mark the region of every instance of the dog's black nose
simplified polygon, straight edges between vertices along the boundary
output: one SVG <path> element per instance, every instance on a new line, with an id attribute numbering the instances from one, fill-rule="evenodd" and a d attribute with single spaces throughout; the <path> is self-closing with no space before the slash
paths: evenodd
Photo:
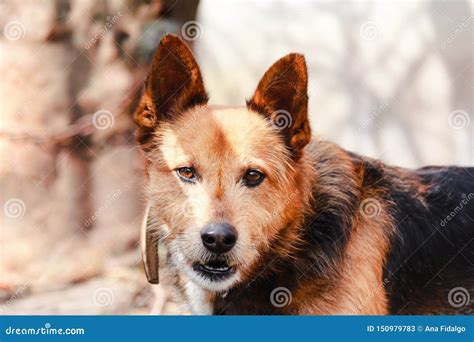
<path id="1" fill-rule="evenodd" d="M 211 252 L 219 254 L 227 252 L 234 246 L 237 240 L 237 232 L 235 228 L 231 225 L 227 223 L 223 222 L 213 222 L 206 225 L 202 231 L 201 234 L 202 241 L 205 247 Z"/>

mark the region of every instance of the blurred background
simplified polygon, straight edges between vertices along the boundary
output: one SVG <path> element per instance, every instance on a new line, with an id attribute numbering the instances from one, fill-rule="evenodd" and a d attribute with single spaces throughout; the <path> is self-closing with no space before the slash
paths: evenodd
<path id="1" fill-rule="evenodd" d="M 141 90 L 149 61 L 162 35 L 171 32 L 181 35 L 194 51 L 213 104 L 243 105 L 252 94 L 261 76 L 272 63 L 289 52 L 305 53 L 309 69 L 310 116 L 314 133 L 336 142 L 347 149 L 405 167 L 418 167 L 429 164 L 474 164 L 473 87 L 474 18 L 472 1 L 275 1 L 91 0 L 0 0 L 0 237 L 0 314 L 147 314 L 154 307 L 154 313 L 169 314 L 186 313 L 164 284 L 153 289 L 147 284 L 142 268 L 138 241 L 144 203 L 142 195 L 143 175 L 141 155 L 133 139 L 134 126 L 131 115 Z"/>

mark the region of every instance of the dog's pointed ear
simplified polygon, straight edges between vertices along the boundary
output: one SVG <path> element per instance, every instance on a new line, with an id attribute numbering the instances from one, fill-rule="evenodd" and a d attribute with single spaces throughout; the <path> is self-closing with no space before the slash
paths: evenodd
<path id="1" fill-rule="evenodd" d="M 299 156 L 302 148 L 311 140 L 311 132 L 308 118 L 307 69 L 305 60 L 303 55 L 297 54 L 289 54 L 279 60 L 269 68 L 259 83 L 255 92 L 251 100 L 247 101 L 247 107 L 252 110 L 260 113 L 271 120 L 272 126 L 281 131 L 288 146 L 295 156 Z"/>
<path id="2" fill-rule="evenodd" d="M 145 133 L 156 127 L 161 120 L 171 119 L 178 113 L 197 105 L 203 105 L 207 103 L 208 99 L 199 67 L 190 50 L 182 39 L 175 35 L 169 34 L 162 38 L 154 56 L 151 65 L 150 70 L 145 83 L 145 90 L 139 105 L 134 115 L 135 121 L 140 129 Z"/>

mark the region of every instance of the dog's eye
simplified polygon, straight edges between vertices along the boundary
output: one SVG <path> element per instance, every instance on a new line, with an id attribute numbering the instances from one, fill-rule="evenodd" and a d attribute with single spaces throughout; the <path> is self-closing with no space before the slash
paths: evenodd
<path id="1" fill-rule="evenodd" d="M 176 172 L 179 178 L 184 181 L 194 183 L 196 180 L 196 171 L 191 167 L 184 167 L 176 169 Z"/>
<path id="2" fill-rule="evenodd" d="M 258 185 L 264 180 L 265 176 L 266 175 L 261 172 L 257 170 L 252 169 L 248 170 L 247 171 L 243 177 L 242 180 L 245 186 L 250 187 L 254 187 Z"/>

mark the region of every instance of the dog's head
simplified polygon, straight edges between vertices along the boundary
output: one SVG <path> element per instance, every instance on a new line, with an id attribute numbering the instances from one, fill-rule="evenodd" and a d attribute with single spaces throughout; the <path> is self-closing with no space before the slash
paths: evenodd
<path id="1" fill-rule="evenodd" d="M 213 291 L 224 291 L 248 277 L 257 266 L 262 255 L 269 250 L 282 231 L 301 214 L 304 197 L 299 190 L 304 182 L 299 165 L 304 154 L 303 149 L 310 139 L 310 129 L 307 114 L 307 73 L 304 56 L 296 54 L 290 54 L 277 61 L 264 75 L 247 106 L 236 108 L 207 106 L 208 98 L 198 65 L 184 42 L 176 36 L 167 35 L 162 40 L 153 59 L 141 102 L 134 116 L 138 127 L 138 140 L 147 157 L 148 193 L 152 210 L 152 221 L 158 223 L 169 251 L 172 263 L 203 288 Z"/>

